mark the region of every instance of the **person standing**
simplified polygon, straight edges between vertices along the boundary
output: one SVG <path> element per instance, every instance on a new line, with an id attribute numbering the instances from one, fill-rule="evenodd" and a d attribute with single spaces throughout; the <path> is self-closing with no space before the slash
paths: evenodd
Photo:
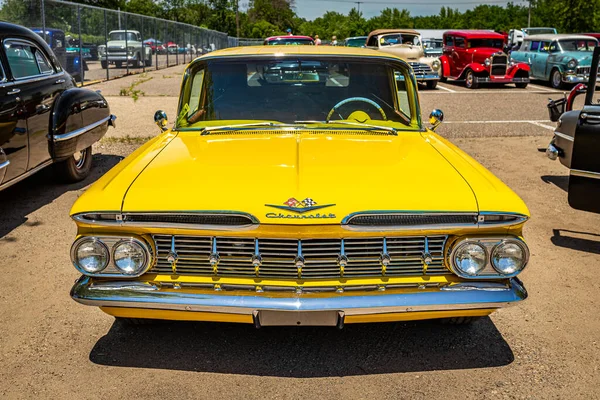
<path id="1" fill-rule="evenodd" d="M 320 40 L 319 35 L 315 35 L 315 41 L 314 39 L 315 45 L 319 46 L 317 45 L 321 45 L 321 38 Z"/>
<path id="2" fill-rule="evenodd" d="M 292 36 L 292 32 L 291 28 L 288 28 L 286 31 L 288 36 Z"/>
<path id="3" fill-rule="evenodd" d="M 332 35 L 331 41 L 331 45 L 333 46 L 337 46 L 338 42 L 337 44 L 337 39 L 335 35 L 333 37 Z"/>

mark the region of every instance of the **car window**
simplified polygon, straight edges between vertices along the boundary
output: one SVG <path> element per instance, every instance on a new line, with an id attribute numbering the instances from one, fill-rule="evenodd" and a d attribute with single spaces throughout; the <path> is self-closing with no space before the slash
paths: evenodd
<path id="1" fill-rule="evenodd" d="M 28 42 L 19 40 L 6 40 L 4 43 L 7 59 L 14 78 L 19 79 L 43 75 L 52 74 L 54 71 L 51 65 L 43 53 L 34 45 Z"/>
<path id="2" fill-rule="evenodd" d="M 272 121 L 275 109 L 277 121 L 288 123 L 311 120 L 324 121 L 332 110 L 336 111 L 334 119 L 346 118 L 355 111 L 363 111 L 373 120 L 384 120 L 410 127 L 415 115 L 410 103 L 414 100 L 414 90 L 408 70 L 398 67 L 393 68 L 385 63 L 365 62 L 358 58 L 341 59 L 322 57 L 255 59 L 233 61 L 208 61 L 205 66 L 194 66 L 184 84 L 184 88 L 176 127 L 189 127 L 200 121 L 247 120 Z M 333 108 L 341 102 L 340 109 Z M 387 118 L 382 118 L 382 110 Z"/>
<path id="3" fill-rule="evenodd" d="M 534 52 L 538 51 L 538 50 L 540 46 L 540 42 L 538 41 L 532 41 L 531 44 L 530 50 Z"/>
<path id="4" fill-rule="evenodd" d="M 529 51 L 530 49 L 531 42 L 529 41 L 524 41 L 519 49 L 519 51 Z"/>
<path id="5" fill-rule="evenodd" d="M 373 47 L 377 47 L 378 45 L 377 41 L 377 37 L 376 36 L 372 36 L 371 38 L 370 36 L 367 46 Z"/>
<path id="6" fill-rule="evenodd" d="M 446 46 L 450 46 L 450 47 L 454 46 L 454 41 L 452 36 L 447 36 L 446 39 Z"/>
<path id="7" fill-rule="evenodd" d="M 543 41 L 545 42 L 540 42 L 540 46 L 539 51 L 542 52 L 547 53 L 549 51 L 550 43 L 551 42 Z"/>
<path id="8" fill-rule="evenodd" d="M 551 43 L 549 49 L 550 52 L 556 52 L 560 51 L 560 48 L 558 47 L 558 43 L 555 41 Z"/>
<path id="9" fill-rule="evenodd" d="M 462 37 L 455 37 L 455 46 L 457 47 L 464 48 L 465 46 L 465 39 Z"/>

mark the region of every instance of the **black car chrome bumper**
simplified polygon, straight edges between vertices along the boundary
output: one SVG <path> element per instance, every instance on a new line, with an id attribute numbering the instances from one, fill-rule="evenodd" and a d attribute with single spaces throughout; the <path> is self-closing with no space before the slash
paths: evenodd
<path id="1" fill-rule="evenodd" d="M 71 295 L 75 301 L 87 305 L 107 307 L 218 313 L 245 315 L 255 315 L 259 312 L 334 312 L 344 316 L 355 316 L 379 314 L 489 309 L 495 309 L 527 299 L 527 291 L 519 280 L 515 278 L 502 282 L 468 282 L 456 283 L 441 287 L 421 289 L 413 288 L 392 289 L 384 291 L 356 291 L 317 293 L 262 292 L 229 290 L 217 291 L 206 289 L 181 288 L 177 289 L 157 283 L 136 281 L 94 281 L 88 277 L 81 277 L 72 288 Z"/>

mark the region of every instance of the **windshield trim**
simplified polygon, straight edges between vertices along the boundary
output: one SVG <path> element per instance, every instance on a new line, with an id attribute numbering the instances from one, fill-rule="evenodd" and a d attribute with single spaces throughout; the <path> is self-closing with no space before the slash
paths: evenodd
<path id="1" fill-rule="evenodd" d="M 281 61 L 289 59 L 302 61 L 304 59 L 313 60 L 321 58 L 325 61 L 332 59 L 339 61 L 355 62 L 358 60 L 362 63 L 384 63 L 393 68 L 405 70 L 408 78 L 405 82 L 410 82 L 410 86 L 409 91 L 413 92 L 409 99 L 411 114 L 409 122 L 410 126 L 404 126 L 394 127 L 398 131 L 422 131 L 424 128 L 421 115 L 421 110 L 416 81 L 413 71 L 407 62 L 401 59 L 390 56 L 372 56 L 364 57 L 342 54 L 296 54 L 292 53 L 279 56 L 274 53 L 260 54 L 235 55 L 219 56 L 209 55 L 197 58 L 189 64 L 184 73 L 180 90 L 177 112 L 176 116 L 180 115 L 183 105 L 185 88 L 192 76 L 190 73 L 198 68 L 206 68 L 209 62 L 238 62 L 242 60 L 254 59 L 262 61 L 270 59 Z M 189 127 L 179 127 L 176 120 L 172 131 L 185 130 L 190 130 Z"/>

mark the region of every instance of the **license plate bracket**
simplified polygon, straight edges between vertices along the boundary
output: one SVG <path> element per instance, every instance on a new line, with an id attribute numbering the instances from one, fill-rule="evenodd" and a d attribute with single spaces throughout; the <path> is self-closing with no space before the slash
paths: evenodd
<path id="1" fill-rule="evenodd" d="M 260 326 L 335 326 L 339 327 L 343 326 L 344 313 L 336 310 L 318 311 L 288 311 L 266 310 L 259 310 L 254 312 L 255 325 Z"/>

